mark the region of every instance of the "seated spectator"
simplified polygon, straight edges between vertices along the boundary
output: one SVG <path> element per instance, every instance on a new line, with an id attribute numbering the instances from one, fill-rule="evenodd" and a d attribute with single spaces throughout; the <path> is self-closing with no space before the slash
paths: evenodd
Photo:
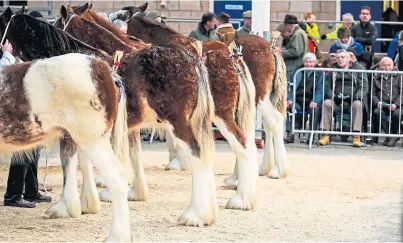
<path id="1" fill-rule="evenodd" d="M 389 74 L 382 74 L 378 73 L 374 74 L 374 78 L 372 94 L 372 103 L 375 108 L 373 114 L 373 125 L 375 131 L 379 133 L 379 121 L 381 118 L 381 127 L 385 133 L 390 133 L 388 128 L 389 123 L 384 116 L 391 116 L 391 134 L 398 134 L 399 130 L 399 123 L 400 111 L 401 103 L 400 105 L 401 91 L 401 75 L 391 73 Z M 376 70 L 389 71 L 398 71 L 394 67 L 392 59 L 388 57 L 384 57 L 380 62 L 379 68 Z M 399 138 L 386 138 L 383 144 L 383 146 L 394 147 L 399 140 Z"/>
<path id="2" fill-rule="evenodd" d="M 376 41 L 377 35 L 377 29 L 374 24 L 370 23 L 371 17 L 371 8 L 367 6 L 362 6 L 364 7 L 361 7 L 359 18 L 360 18 L 360 23 L 355 25 L 350 29 L 351 33 L 351 36 L 359 43 L 364 47 L 364 51 L 371 53 L 373 56 L 374 52 L 374 46 Z"/>
<path id="3" fill-rule="evenodd" d="M 322 114 L 322 129 L 325 131 L 331 131 L 333 112 L 341 112 L 343 106 L 343 113 L 351 113 L 351 102 L 352 104 L 352 132 L 360 132 L 362 127 L 363 112 L 363 108 L 365 109 L 367 101 L 368 86 L 368 82 L 366 74 L 342 72 L 330 72 L 326 75 L 325 94 L 325 99 Z M 351 63 L 350 56 L 345 49 L 341 49 L 336 53 L 337 67 L 341 69 L 355 69 L 364 70 L 361 66 L 354 63 Z M 321 146 L 330 144 L 330 140 L 329 135 L 323 135 L 319 142 Z M 353 147 L 361 147 L 360 136 L 353 136 Z"/>
<path id="4" fill-rule="evenodd" d="M 388 47 L 387 54 L 387 56 L 393 59 L 396 57 L 398 44 L 399 36 L 401 31 L 397 31 L 399 32 L 396 32 L 394 37 L 390 43 Z"/>
<path id="5" fill-rule="evenodd" d="M 314 130 L 320 119 L 319 108 L 321 106 L 323 98 L 323 72 L 310 70 L 310 71 L 299 72 L 296 77 L 296 93 L 295 108 L 297 111 L 302 110 L 310 114 L 309 121 L 310 127 L 304 129 L 308 130 L 313 126 Z M 315 55 L 309 52 L 304 55 L 303 59 L 304 63 L 302 67 L 311 68 L 319 67 L 316 63 L 317 60 Z M 291 119 L 287 119 L 286 124 L 287 137 L 283 140 L 287 143 L 294 143 L 294 137 L 291 133 L 292 127 L 292 123 Z M 287 107 L 290 112 L 294 103 L 293 94 L 293 89 L 289 89 L 287 96 Z M 302 124 L 303 120 L 301 115 L 296 116 L 296 127 L 303 127 Z"/>
<path id="6" fill-rule="evenodd" d="M 359 62 L 357 58 L 357 56 L 355 52 L 355 50 L 351 50 L 349 49 L 347 50 L 349 55 L 350 55 L 351 62 L 357 64 L 359 64 Z"/>
<path id="7" fill-rule="evenodd" d="M 342 49 L 347 50 L 354 51 L 358 59 L 360 59 L 361 55 L 363 54 L 364 50 L 363 46 L 350 36 L 350 31 L 349 29 L 345 27 L 340 27 L 337 33 L 338 37 L 338 38 L 335 43 L 334 43 L 330 46 L 329 53 L 335 53 L 339 50 Z"/>
<path id="8" fill-rule="evenodd" d="M 127 23 L 119 19 L 116 19 L 112 21 L 113 24 L 119 27 L 119 28 L 125 35 L 127 32 Z"/>
<path id="9" fill-rule="evenodd" d="M 319 49 L 317 42 L 313 36 L 307 31 L 307 25 L 304 21 L 300 21 L 299 24 L 300 28 L 305 31 L 305 32 L 307 36 L 307 40 L 309 51 L 310 52 L 315 54 L 318 62 L 321 62 L 322 56 L 321 52 Z"/>
<path id="10" fill-rule="evenodd" d="M 354 18 L 352 14 L 351 13 L 347 13 L 343 15 L 342 16 L 342 23 L 337 25 L 334 31 L 331 32 L 327 34 L 321 35 L 321 39 L 323 40 L 326 39 L 331 40 L 335 40 L 338 38 L 337 33 L 339 28 L 343 27 L 343 26 L 349 29 L 354 25 Z"/>
<path id="11" fill-rule="evenodd" d="M 336 54 L 334 53 L 330 53 L 327 57 L 323 63 L 322 67 L 325 68 L 334 68 L 336 64 Z"/>
<path id="12" fill-rule="evenodd" d="M 310 12 L 305 15 L 305 20 L 306 24 L 305 29 L 307 33 L 311 36 L 314 41 L 318 44 L 320 43 L 320 39 L 319 28 L 316 22 L 316 15 L 311 12 Z"/>

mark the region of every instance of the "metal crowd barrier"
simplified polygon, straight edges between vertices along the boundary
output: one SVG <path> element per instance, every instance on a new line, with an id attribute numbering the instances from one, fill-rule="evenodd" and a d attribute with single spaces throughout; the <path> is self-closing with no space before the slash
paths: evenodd
<path id="1" fill-rule="evenodd" d="M 403 72 L 397 71 L 364 70 L 348 69 L 323 68 L 301 68 L 295 72 L 292 83 L 289 83 L 288 89 L 292 88 L 293 99 L 292 108 L 288 110 L 289 114 L 287 118 L 287 122 L 292 122 L 291 134 L 300 133 L 309 134 L 309 149 L 311 149 L 313 138 L 315 134 L 348 136 L 381 137 L 394 137 L 403 138 L 402 129 L 402 113 L 401 106 L 402 102 Z M 384 94 L 383 86 L 390 87 L 390 101 L 386 102 L 378 97 L 382 105 L 382 110 L 381 115 L 373 117 L 375 110 L 379 109 L 377 104 L 373 104 L 377 90 L 382 98 Z M 323 91 L 320 98 L 321 104 L 318 104 L 317 108 L 310 109 L 310 102 L 315 98 L 316 90 L 321 88 Z M 330 126 L 326 131 L 324 128 L 324 112 L 329 113 L 329 108 L 325 108 L 325 102 L 327 107 L 331 106 L 331 114 L 326 116 L 331 117 Z M 313 88 L 312 97 L 306 97 L 306 85 L 313 81 Z M 362 122 L 359 131 L 353 131 L 353 123 L 360 119 L 360 113 Z M 302 124 L 299 119 L 300 127 L 296 128 L 296 119 L 297 115 L 302 116 Z M 354 104 L 357 100 L 361 103 L 360 110 L 354 109 Z M 297 95 L 297 91 L 299 87 L 303 87 L 303 97 Z M 393 97 L 393 88 L 399 88 L 398 94 Z M 298 74 L 300 74 L 301 80 L 297 88 L 296 84 Z M 398 126 L 398 131 L 393 134 L 392 126 Z M 381 89 L 375 85 L 375 82 L 380 80 Z M 341 81 L 341 90 L 334 84 Z M 341 102 L 337 107 L 334 102 L 335 98 Z M 397 107 L 393 112 L 390 107 L 397 103 Z M 361 93 L 355 93 L 360 86 L 361 88 Z M 374 128 L 377 128 L 379 132 L 373 133 Z M 349 91 L 350 87 L 354 87 L 350 95 Z M 374 127 L 373 122 L 378 122 L 377 127 Z M 312 73 L 307 76 L 308 71 Z M 384 134 L 380 132 L 386 130 Z M 319 139 L 317 141 L 319 147 Z M 361 145 L 366 145 L 361 142 Z"/>

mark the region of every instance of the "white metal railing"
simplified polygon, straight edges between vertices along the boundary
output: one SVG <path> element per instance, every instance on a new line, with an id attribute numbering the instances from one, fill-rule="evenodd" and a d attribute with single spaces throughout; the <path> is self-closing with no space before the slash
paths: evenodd
<path id="1" fill-rule="evenodd" d="M 315 134 L 350 136 L 385 137 L 394 137 L 403 138 L 402 129 L 402 113 L 401 106 L 402 102 L 403 72 L 397 71 L 364 70 L 358 69 L 315 68 L 301 68 L 295 72 L 292 83 L 289 83 L 289 95 L 291 86 L 293 99 L 292 108 L 289 106 L 289 117 L 287 122 L 292 122 L 292 134 L 299 133 L 309 133 L 309 150 L 312 146 L 312 141 Z M 386 102 L 382 101 L 382 97 L 387 90 L 383 91 L 383 85 L 391 87 L 390 94 L 390 101 Z M 359 131 L 354 131 L 352 126 L 357 118 L 357 113 L 360 113 L 362 122 Z M 306 97 L 306 84 L 313 81 L 313 86 L 312 97 Z M 307 104 L 314 99 L 321 101 L 316 108 L 310 108 Z M 301 127 L 296 128 L 296 115 L 302 116 L 302 120 Z M 303 97 L 299 97 L 299 104 L 297 101 L 297 91 L 299 87 L 303 87 Z M 329 104 L 331 104 L 331 123 L 327 120 L 324 126 L 324 119 L 328 118 Z M 349 115 L 348 122 L 343 126 L 345 114 Z M 398 89 L 397 95 L 393 98 L 393 88 Z M 379 98 L 381 104 L 374 104 L 375 97 Z M 378 128 L 379 132 L 373 133 L 371 128 Z M 304 79 L 300 81 L 297 88 L 297 77 Z M 397 126 L 399 131 L 392 131 L 393 126 Z M 321 89 L 322 94 L 319 100 L 317 96 L 321 92 L 316 89 Z M 308 78 L 307 71 L 313 71 Z M 341 95 L 335 93 L 336 90 L 341 91 Z M 381 89 L 375 84 L 379 84 L 380 80 Z M 364 120 L 365 116 L 369 114 L 368 119 Z M 344 130 L 346 126 L 350 126 L 348 130 Z M 374 112 L 377 120 L 372 117 Z M 355 93 L 358 89 L 362 93 Z M 325 108 L 327 116 L 324 118 Z M 358 106 L 361 111 L 355 110 Z M 382 129 L 387 131 L 381 133 Z M 378 124 L 374 127 L 374 122 Z M 380 91 L 380 97 L 377 96 Z"/>

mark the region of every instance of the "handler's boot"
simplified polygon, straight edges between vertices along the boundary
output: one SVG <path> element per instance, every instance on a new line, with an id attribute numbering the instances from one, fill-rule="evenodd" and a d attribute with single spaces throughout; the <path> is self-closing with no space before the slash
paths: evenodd
<path id="1" fill-rule="evenodd" d="M 319 141 L 319 144 L 323 146 L 328 145 L 330 144 L 330 140 L 329 135 L 324 135 L 324 137 L 323 135 Z"/>
<path id="2" fill-rule="evenodd" d="M 360 136 L 354 136 L 353 139 L 353 147 L 361 147 L 361 145 Z"/>

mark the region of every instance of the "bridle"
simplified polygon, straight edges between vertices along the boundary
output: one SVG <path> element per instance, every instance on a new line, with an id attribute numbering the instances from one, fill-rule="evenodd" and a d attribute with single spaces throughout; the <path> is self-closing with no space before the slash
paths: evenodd
<path id="1" fill-rule="evenodd" d="M 141 13 L 142 12 L 136 12 L 136 13 L 132 15 L 129 19 L 125 21 L 126 23 L 129 22 L 132 18 Z M 129 11 L 129 10 L 128 9 L 128 11 Z"/>
<path id="2" fill-rule="evenodd" d="M 65 31 L 67 27 L 70 22 L 76 15 L 77 14 L 73 14 L 69 19 L 65 25 L 64 26 L 63 31 Z"/>
<path id="3" fill-rule="evenodd" d="M 6 28 L 0 43 L 0 47 L 4 46 L 3 45 L 3 43 L 5 39 L 8 29 L 12 19 L 15 15 L 12 15 L 8 23 L 7 24 Z"/>

